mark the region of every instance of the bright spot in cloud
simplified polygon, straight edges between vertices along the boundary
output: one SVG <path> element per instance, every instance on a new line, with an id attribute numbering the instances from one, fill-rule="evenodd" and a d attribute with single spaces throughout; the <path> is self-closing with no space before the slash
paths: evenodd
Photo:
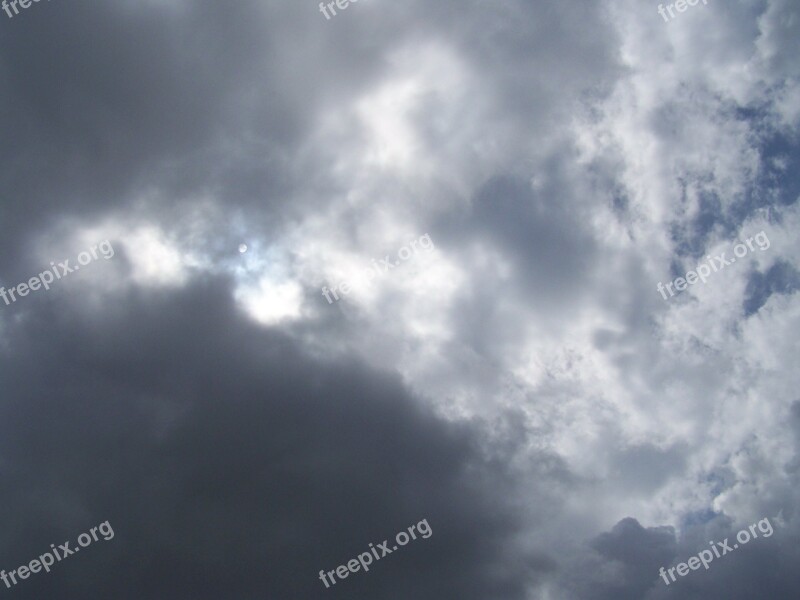
<path id="1" fill-rule="evenodd" d="M 187 275 L 185 267 L 187 262 L 178 248 L 157 228 L 148 226 L 137 230 L 128 236 L 124 236 L 122 240 L 133 268 L 133 278 L 139 285 L 181 285 L 186 282 Z"/>
<path id="2" fill-rule="evenodd" d="M 268 325 L 276 324 L 284 320 L 297 318 L 301 315 L 302 291 L 301 287 L 294 281 L 277 282 L 267 277 L 263 277 L 256 286 L 236 291 L 236 299 L 241 302 L 248 313 L 259 322 Z"/>

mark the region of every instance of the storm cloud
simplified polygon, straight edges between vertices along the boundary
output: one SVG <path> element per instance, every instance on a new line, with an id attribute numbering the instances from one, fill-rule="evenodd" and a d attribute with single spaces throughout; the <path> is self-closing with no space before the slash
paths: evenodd
<path id="1" fill-rule="evenodd" d="M 16 293 L 13 303 L 0 299 L 0 569 L 9 572 L 108 520 L 115 534 L 3 590 L 10 597 L 220 598 L 707 599 L 797 596 L 800 417 L 795 360 L 798 335 L 800 84 L 798 6 L 790 0 L 702 4 L 665 23 L 655 4 L 618 0 L 608 3 L 360 0 L 328 20 L 315 2 L 176 0 L 117 1 L 53 0 L 0 15 L 0 289 Z M 667 586 L 658 575 L 667 569 L 768 516 L 776 531 Z M 763 231 L 770 242 L 674 297 L 663 298 L 656 288 Z M 425 519 L 433 531 L 327 588 L 319 577 Z M 36 291 L 30 279 L 106 241 L 115 252 Z M 425 236 L 433 249 L 391 266 L 371 283 L 343 293 L 340 286 Z M 341 290 L 339 302 L 326 302 L 326 289 Z"/>

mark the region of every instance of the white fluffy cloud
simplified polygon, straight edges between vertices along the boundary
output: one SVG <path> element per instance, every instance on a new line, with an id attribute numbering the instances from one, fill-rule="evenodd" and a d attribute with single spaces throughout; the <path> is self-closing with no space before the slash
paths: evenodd
<path id="1" fill-rule="evenodd" d="M 48 185 L 3 175 L 16 190 L 56 216 L 50 222 L 14 228 L 30 221 L 30 209 L 8 210 L 8 237 L 53 257 L 89 240 L 112 239 L 122 251 L 103 277 L 88 278 L 63 297 L 80 311 L 80 294 L 94 293 L 91 311 L 102 311 L 102 298 L 177 293 L 217 277 L 253 326 L 275 332 L 320 361 L 359 360 L 376 370 L 398 374 L 406 388 L 446 422 L 477 426 L 485 456 L 509 462 L 497 471 L 514 480 L 520 543 L 536 558 L 535 576 L 510 586 L 536 597 L 688 598 L 660 586 L 656 568 L 689 557 L 700 534 L 716 534 L 782 511 L 785 536 L 767 542 L 779 547 L 796 535 L 800 436 L 795 358 L 800 328 L 797 158 L 800 129 L 800 16 L 796 2 L 778 0 L 701 3 L 666 24 L 652 4 L 623 0 L 591 7 L 579 2 L 371 2 L 326 21 L 311 3 L 252 2 L 231 11 L 163 2 L 147 4 L 163 21 L 135 11 L 134 31 L 145 31 L 168 58 L 147 71 L 149 49 L 117 48 L 129 71 L 141 74 L 152 95 L 133 94 L 140 126 L 116 110 L 117 82 L 103 88 L 103 62 L 92 63 L 92 81 L 64 94 L 64 111 L 83 95 L 91 97 L 91 133 L 74 148 L 65 141 L 80 129 L 42 99 L 41 109 L 62 153 L 49 155 L 33 132 L 28 154 L 55 163 Z M 665 301 L 656 288 L 763 230 L 771 243 Z M 331 305 L 321 291 L 348 280 L 427 233 L 436 250 L 418 254 Z M 727 597 L 738 580 L 720 568 L 702 584 L 709 597 Z M 770 589 L 790 590 L 790 571 L 765 584 L 755 566 L 740 576 Z M 102 151 L 120 131 L 133 137 L 129 148 Z M 32 99 L 38 85 L 24 81 L 9 97 Z M 173 32 L 182 31 L 199 57 L 172 45 Z M 64 185 L 65 205 L 52 205 L 49 186 Z M 72 180 L 74 165 L 92 165 L 84 183 Z M 20 65 L 6 65 L 8 80 L 23 79 Z"/>

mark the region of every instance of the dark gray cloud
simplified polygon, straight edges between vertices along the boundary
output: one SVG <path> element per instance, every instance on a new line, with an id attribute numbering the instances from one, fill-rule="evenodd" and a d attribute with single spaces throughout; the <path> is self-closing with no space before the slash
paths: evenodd
<path id="1" fill-rule="evenodd" d="M 106 238 L 114 242 L 115 256 L 0 310 L 0 500 L 0 567 L 10 570 L 107 519 L 117 535 L 6 592 L 20 597 L 257 598 L 704 598 L 796 597 L 799 434 L 796 372 L 798 133 L 797 5 L 789 0 L 702 6 L 665 25 L 654 8 L 633 0 L 591 5 L 581 1 L 361 0 L 328 22 L 313 1 L 122 0 L 101 5 L 82 0 L 39 2 L 11 20 L 0 11 L 0 285 L 8 288 Z M 764 516 L 782 513 L 777 533 L 667 588 L 657 572 Z M 682 275 L 701 258 L 764 229 L 772 245 L 665 303 L 655 283 Z M 328 590 L 317 576 L 424 518 L 434 533 Z M 426 233 L 437 247 L 330 306 L 319 293 Z"/>
<path id="2" fill-rule="evenodd" d="M 591 547 L 581 558 L 582 572 L 572 572 L 565 586 L 574 590 L 570 597 L 600 599 L 623 598 L 657 600 L 675 599 L 732 598 L 743 600 L 757 596 L 784 598 L 795 597 L 800 590 L 800 580 L 785 573 L 797 560 L 797 532 L 780 529 L 775 516 L 768 516 L 773 533 L 767 537 L 759 537 L 735 548 L 737 533 L 742 529 L 748 529 L 749 523 L 735 528 L 729 519 L 722 517 L 688 527 L 680 538 L 671 527 L 644 528 L 635 519 L 627 518 L 593 540 Z M 672 567 L 711 547 L 708 541 L 725 542 L 732 550 L 719 557 L 712 556 L 707 570 L 702 567 L 672 581 L 667 585 L 659 575 L 659 569 Z M 768 535 L 770 527 L 764 524 L 763 529 Z"/>
<path id="3" fill-rule="evenodd" d="M 431 598 L 452 594 L 465 598 L 524 598 L 523 586 L 545 568 L 547 562 L 527 560 L 515 537 L 522 524 L 511 500 L 519 494 L 509 472 L 478 443 L 486 440 L 474 426 L 443 422 L 411 396 L 394 376 L 373 371 L 352 361 L 326 363 L 312 360 L 280 332 L 254 328 L 238 314 L 225 293 L 226 281 L 210 280 L 157 299 L 120 302 L 113 315 L 100 316 L 61 306 L 38 306 L 8 332 L 0 369 L 10 399 L 2 408 L 3 506 L 2 561 L 8 571 L 107 519 L 115 530 L 114 540 L 95 544 L 56 567 L 49 575 L 38 574 L 10 591 L 18 597 L 216 598 L 261 596 Z M 327 591 L 317 577 L 319 569 L 330 570 L 425 518 L 434 532 L 430 539 L 417 541 Z"/>

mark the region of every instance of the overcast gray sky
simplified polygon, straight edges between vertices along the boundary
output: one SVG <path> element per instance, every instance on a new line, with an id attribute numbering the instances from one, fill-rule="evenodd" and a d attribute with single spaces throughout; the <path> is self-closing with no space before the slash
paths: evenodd
<path id="1" fill-rule="evenodd" d="M 7 573 L 108 520 L 115 534 L 0 592 L 10 598 L 170 600 L 360 598 L 388 600 L 741 600 L 800 597 L 800 373 L 800 239 L 800 4 L 795 0 L 709 0 L 681 10 L 649 1 L 361 0 L 326 16 L 313 0 L 54 0 L 0 9 L 0 288 L 17 294 L 0 305 L 0 566 Z M 658 574 L 767 517 L 775 529 L 667 585 Z M 424 520 L 433 531 L 327 588 L 319 577 Z M 35 291 L 17 287 L 67 259 L 76 270 Z M 702 264 L 715 267 L 701 282 L 677 284 Z M 77 257 L 94 246 L 114 250 L 80 263 Z"/>

